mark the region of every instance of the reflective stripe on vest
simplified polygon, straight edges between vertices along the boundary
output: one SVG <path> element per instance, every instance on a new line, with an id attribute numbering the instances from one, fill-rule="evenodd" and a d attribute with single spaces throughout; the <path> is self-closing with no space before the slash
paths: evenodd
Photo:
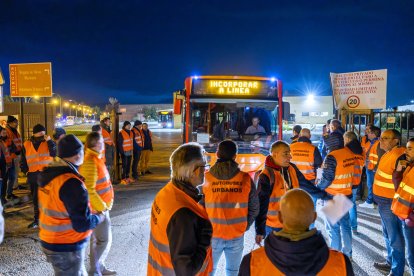
<path id="1" fill-rule="evenodd" d="M 113 142 L 110 134 L 105 128 L 101 127 L 102 131 L 102 135 L 104 140 L 104 143 L 109 145 L 113 145 Z"/>
<path id="2" fill-rule="evenodd" d="M 29 141 L 25 141 L 24 145 L 26 161 L 29 169 L 29 172 L 33 172 L 42 171 L 53 159 L 54 158 L 50 156 L 48 145 L 49 144 L 45 141 L 41 142 L 37 150 L 34 147 L 33 142 Z"/>
<path id="3" fill-rule="evenodd" d="M 314 154 L 316 147 L 310 143 L 306 142 L 297 142 L 291 144 L 290 147 L 292 157 L 291 162 L 294 163 L 307 180 L 314 181 L 316 176 L 314 165 Z"/>
<path id="4" fill-rule="evenodd" d="M 132 131 L 129 131 L 129 135 L 125 130 L 121 130 L 121 132 L 123 139 L 123 143 L 122 145 L 124 152 L 131 151 L 133 150 L 133 136 Z"/>
<path id="5" fill-rule="evenodd" d="M 273 169 L 269 167 L 265 167 L 261 173 L 267 176 L 269 180 L 274 179 L 274 183 L 270 183 L 272 190 L 269 200 L 269 204 L 267 214 L 266 225 L 275 228 L 279 228 L 283 227 L 282 223 L 279 221 L 278 214 L 280 207 L 279 202 L 281 198 L 286 192 L 289 189 L 288 186 L 280 172 L 280 171 Z M 293 166 L 288 166 L 288 174 L 290 178 L 292 188 L 299 188 L 299 183 L 297 177 L 296 172 Z"/>
<path id="6" fill-rule="evenodd" d="M 135 127 L 131 129 L 134 133 L 134 138 L 137 144 L 142 148 L 144 145 L 144 135 L 141 130 L 140 130 Z"/>
<path id="7" fill-rule="evenodd" d="M 399 158 L 405 153 L 405 147 L 395 147 L 387 152 L 381 157 L 376 174 L 375 174 L 373 186 L 373 191 L 374 195 L 386 198 L 393 199 L 395 192 L 395 188 L 392 179 L 392 174 L 396 167 L 396 163 Z"/>
<path id="8" fill-rule="evenodd" d="M 391 207 L 392 212 L 399 217 L 403 219 L 407 219 L 409 215 L 413 212 L 414 206 L 414 170 L 412 166 L 408 166 L 404 172 L 402 180 L 395 194 Z"/>
<path id="9" fill-rule="evenodd" d="M 248 206 L 249 196 L 251 188 L 251 178 L 247 173 L 239 171 L 233 178 L 226 180 L 222 180 L 215 177 L 209 172 L 205 172 L 205 181 L 202 187 L 205 203 L 206 211 L 213 226 L 213 237 L 228 240 L 238 238 L 242 236 L 246 230 L 247 226 Z"/>
<path id="10" fill-rule="evenodd" d="M 59 193 L 61 188 L 66 181 L 72 178 L 77 179 L 82 182 L 82 186 L 86 190 L 83 183 L 78 177 L 78 176 L 72 173 L 65 173 L 56 177 L 49 183 L 43 187 L 39 187 L 38 191 L 39 209 L 40 213 L 39 220 L 39 236 L 42 241 L 53 244 L 70 244 L 79 242 L 89 237 L 92 231 L 90 230 L 80 233 L 74 230 L 69 216 L 63 202 L 61 201 Z"/>
<path id="11" fill-rule="evenodd" d="M 265 251 L 264 246 L 251 252 L 250 265 L 250 275 L 264 275 L 281 276 L 285 274 L 276 267 L 268 257 Z M 345 259 L 344 255 L 341 253 L 330 249 L 328 259 L 325 265 L 316 275 L 321 276 L 345 276 L 347 275 Z M 302 274 L 305 275 L 304 271 L 294 271 L 298 274 Z"/>
<path id="12" fill-rule="evenodd" d="M 167 232 L 167 227 L 171 218 L 179 209 L 186 208 L 190 210 L 195 214 L 203 219 L 208 220 L 208 216 L 203 206 L 199 204 L 192 198 L 176 187 L 170 182 L 159 191 L 154 200 L 152 205 L 151 214 L 150 236 L 148 254 L 147 275 L 175 275 L 173 266 L 169 250 Z M 211 247 L 208 247 L 206 257 L 200 271 L 195 275 L 208 275 L 212 270 L 212 252 Z M 188 229 L 188 231 L 193 231 L 193 229 Z"/>
<path id="13" fill-rule="evenodd" d="M 345 147 L 337 150 L 331 151 L 328 155 L 334 157 L 336 161 L 335 173 L 335 177 L 331 184 L 324 190 L 331 195 L 341 194 L 346 195 L 351 195 L 352 193 L 353 178 L 354 172 L 354 166 L 356 162 L 355 155 L 349 148 Z"/>

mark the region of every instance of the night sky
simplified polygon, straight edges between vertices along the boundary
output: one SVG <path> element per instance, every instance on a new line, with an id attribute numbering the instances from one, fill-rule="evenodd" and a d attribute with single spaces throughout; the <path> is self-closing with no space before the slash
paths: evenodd
<path id="1" fill-rule="evenodd" d="M 74 0 L 68 1 L 0 0 L 0 67 L 7 82 L 4 86 L 5 94 L 9 94 L 9 63 L 52 62 L 54 91 L 66 98 L 91 104 L 104 105 L 110 96 L 115 96 L 123 104 L 172 102 L 172 92 L 182 88 L 185 77 L 192 75 L 222 74 L 227 75 L 251 75 L 277 77 L 284 81 L 284 90 L 292 94 L 305 94 L 310 91 L 320 95 L 331 95 L 329 72 L 347 72 L 378 69 L 388 69 L 388 87 L 387 106 L 405 104 L 414 98 L 412 84 L 414 80 L 414 1 L 258 1 L 140 1 Z"/>

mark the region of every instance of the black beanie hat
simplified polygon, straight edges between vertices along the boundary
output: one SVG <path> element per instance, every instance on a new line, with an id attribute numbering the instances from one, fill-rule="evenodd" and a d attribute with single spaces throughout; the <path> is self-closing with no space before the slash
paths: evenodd
<path id="1" fill-rule="evenodd" d="M 17 121 L 17 118 L 11 115 L 10 114 L 7 118 L 7 123 L 11 123 Z"/>
<path id="2" fill-rule="evenodd" d="M 137 120 L 134 122 L 134 126 L 138 126 L 143 124 L 142 123 L 140 120 Z"/>
<path id="3" fill-rule="evenodd" d="M 65 135 L 66 133 L 66 131 L 62 128 L 57 128 L 54 130 L 53 137 L 55 140 L 59 139 L 59 138 L 62 134 Z"/>
<path id="4" fill-rule="evenodd" d="M 58 146 L 58 153 L 57 155 L 61 158 L 73 157 L 74 156 L 78 154 L 82 151 L 83 151 L 83 145 L 81 141 L 74 135 L 73 134 L 69 134 L 64 137 L 59 141 Z"/>
<path id="5" fill-rule="evenodd" d="M 33 134 L 35 134 L 43 131 L 46 132 L 46 128 L 44 126 L 40 124 L 36 124 L 33 128 Z"/>
<path id="6" fill-rule="evenodd" d="M 132 124 L 128 121 L 124 121 L 123 126 L 124 129 L 127 125 L 131 125 Z"/>
<path id="7" fill-rule="evenodd" d="M 99 132 L 101 130 L 101 126 L 98 124 L 94 125 L 93 125 L 91 129 L 93 132 Z"/>

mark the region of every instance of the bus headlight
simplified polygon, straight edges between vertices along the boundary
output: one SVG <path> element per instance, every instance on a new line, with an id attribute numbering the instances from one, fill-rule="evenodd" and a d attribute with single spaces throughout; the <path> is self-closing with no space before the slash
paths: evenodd
<path id="1" fill-rule="evenodd" d="M 167 127 L 172 127 L 172 124 L 171 123 L 167 123 Z"/>

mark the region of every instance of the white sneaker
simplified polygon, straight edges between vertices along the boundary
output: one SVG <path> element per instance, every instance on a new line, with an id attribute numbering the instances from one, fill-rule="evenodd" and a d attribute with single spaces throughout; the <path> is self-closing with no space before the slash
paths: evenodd
<path id="1" fill-rule="evenodd" d="M 374 205 L 375 204 L 371 203 L 364 202 L 364 203 L 357 205 L 360 207 L 365 208 L 374 209 Z"/>

